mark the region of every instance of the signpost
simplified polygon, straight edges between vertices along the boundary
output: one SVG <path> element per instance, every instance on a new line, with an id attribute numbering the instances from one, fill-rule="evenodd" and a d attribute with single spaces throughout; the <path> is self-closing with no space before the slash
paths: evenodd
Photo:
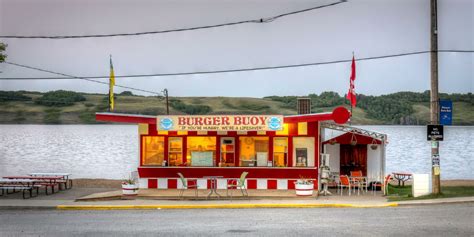
<path id="1" fill-rule="evenodd" d="M 444 133 L 443 125 L 427 125 L 427 140 L 430 141 L 443 141 Z"/>

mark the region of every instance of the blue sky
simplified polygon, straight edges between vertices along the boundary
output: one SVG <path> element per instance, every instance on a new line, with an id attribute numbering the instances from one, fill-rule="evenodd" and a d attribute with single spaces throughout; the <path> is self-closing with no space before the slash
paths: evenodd
<path id="1" fill-rule="evenodd" d="M 79 76 L 108 75 L 108 54 L 112 54 L 116 75 L 201 71 L 272 66 L 350 59 L 354 50 L 356 58 L 429 50 L 430 9 L 428 0 L 353 0 L 335 6 L 286 17 L 264 24 L 247 24 L 204 30 L 132 37 L 96 38 L 62 40 L 0 39 L 9 45 L 7 51 L 9 61 Z M 0 0 L 0 35 L 67 35 L 136 32 L 190 27 L 266 17 L 334 2 L 329 0 L 272 1 L 256 0 L 233 1 L 203 0 L 160 1 L 92 0 Z M 271 95 L 302 95 L 330 90 L 344 94 L 347 90 L 351 63 L 336 64 L 276 70 L 185 76 L 116 79 L 118 84 L 160 92 L 167 87 L 171 96 L 214 96 L 259 97 Z M 429 54 L 357 62 L 356 92 L 375 95 L 404 91 L 423 91 L 429 89 L 430 71 Z M 439 49 L 474 50 L 474 0 L 439 0 Z M 443 53 L 439 55 L 440 92 L 474 92 L 474 53 Z M 63 89 L 89 92 L 108 93 L 107 86 L 80 80 L 42 81 L 0 81 L 0 90 L 32 90 L 45 91 Z M 47 77 L 52 75 L 2 64 L 0 77 Z"/>

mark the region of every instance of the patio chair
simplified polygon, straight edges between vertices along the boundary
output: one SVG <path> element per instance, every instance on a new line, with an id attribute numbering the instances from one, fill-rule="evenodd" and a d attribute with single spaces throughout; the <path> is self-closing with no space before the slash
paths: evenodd
<path id="1" fill-rule="evenodd" d="M 350 177 L 352 178 L 353 186 L 358 186 L 359 190 L 358 190 L 360 194 L 360 189 L 365 189 L 366 194 L 368 191 L 368 178 L 363 176 L 363 172 L 360 170 L 356 170 L 358 171 L 350 171 Z"/>
<path id="2" fill-rule="evenodd" d="M 230 179 L 230 181 L 227 185 L 227 196 L 229 196 L 229 189 L 231 189 L 231 199 L 232 201 L 233 194 L 233 190 L 236 189 L 240 189 L 243 197 L 246 196 L 249 198 L 249 196 L 245 185 L 246 179 L 247 174 L 248 176 L 248 172 L 243 172 L 240 177 L 239 179 L 233 178 L 235 179 Z"/>
<path id="3" fill-rule="evenodd" d="M 195 196 L 198 197 L 198 190 L 197 179 L 185 179 L 184 177 L 181 173 L 177 173 L 181 181 L 182 185 L 182 189 L 180 189 L 179 193 L 179 197 L 182 198 L 184 193 L 184 190 L 187 189 L 194 188 L 195 190 Z M 190 181 L 191 184 L 187 184 L 189 183 L 186 181 Z"/>
<path id="4" fill-rule="evenodd" d="M 339 177 L 340 183 L 339 181 L 337 189 L 338 193 L 340 188 L 341 197 L 343 194 L 343 188 L 348 188 L 348 194 L 350 197 L 351 193 L 351 183 L 349 177 L 346 175 L 340 175 L 340 179 Z"/>
<path id="5" fill-rule="evenodd" d="M 377 187 L 380 187 L 383 192 L 384 195 L 388 195 L 388 184 L 391 179 L 391 174 L 388 174 L 384 179 L 383 183 L 381 183 L 377 182 L 372 184 L 372 191 L 375 196 L 376 192 Z"/>

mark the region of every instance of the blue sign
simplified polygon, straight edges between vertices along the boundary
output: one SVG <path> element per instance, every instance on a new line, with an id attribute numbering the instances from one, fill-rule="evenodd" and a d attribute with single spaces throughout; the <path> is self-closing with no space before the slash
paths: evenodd
<path id="1" fill-rule="evenodd" d="M 170 130 L 173 126 L 173 120 L 169 118 L 162 118 L 160 121 L 160 128 L 163 130 Z"/>
<path id="2" fill-rule="evenodd" d="M 439 105 L 439 116 L 440 124 L 443 125 L 452 125 L 452 110 L 453 108 L 452 101 L 448 100 L 440 100 Z"/>
<path id="3" fill-rule="evenodd" d="M 276 117 L 271 117 L 268 122 L 268 127 L 273 130 L 280 130 L 282 125 L 281 126 L 281 122 L 282 122 L 280 118 Z"/>

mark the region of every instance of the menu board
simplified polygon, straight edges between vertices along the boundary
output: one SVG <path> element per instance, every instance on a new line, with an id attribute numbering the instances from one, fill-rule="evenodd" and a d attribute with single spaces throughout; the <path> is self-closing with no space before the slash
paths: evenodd
<path id="1" fill-rule="evenodd" d="M 198 151 L 195 151 L 191 152 L 191 166 L 214 166 L 213 163 L 213 152 L 211 151 L 204 151 L 200 152 Z"/>
<path id="2" fill-rule="evenodd" d="M 257 166 L 266 166 L 268 165 L 267 161 L 268 153 L 266 152 L 258 152 L 256 153 L 257 157 Z"/>

